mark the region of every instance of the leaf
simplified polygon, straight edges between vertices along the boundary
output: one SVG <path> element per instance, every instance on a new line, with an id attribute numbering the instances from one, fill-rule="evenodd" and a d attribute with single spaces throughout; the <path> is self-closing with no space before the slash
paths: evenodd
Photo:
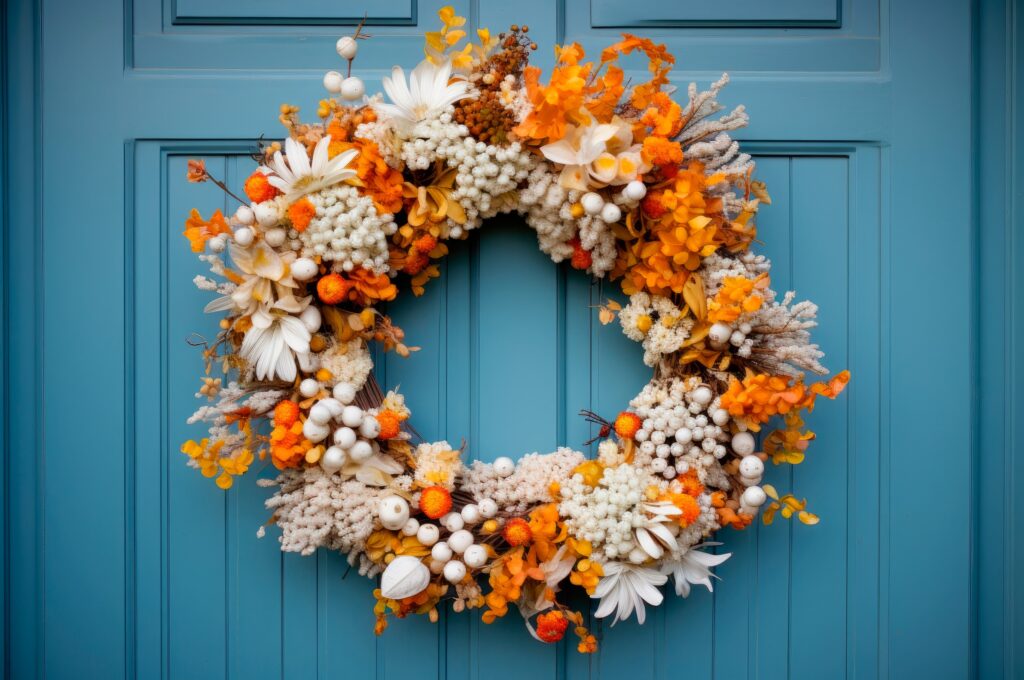
<path id="1" fill-rule="evenodd" d="M 769 484 L 762 485 L 762 488 L 767 495 L 771 498 L 777 501 L 779 497 L 777 491 L 774 486 Z"/>
<path id="2" fill-rule="evenodd" d="M 707 301 L 702 279 L 698 274 L 691 274 L 684 285 L 682 294 L 684 300 L 694 314 L 698 321 L 705 321 L 707 314 Z"/>
<path id="3" fill-rule="evenodd" d="M 816 515 L 807 511 L 801 511 L 798 513 L 798 517 L 801 522 L 807 525 L 814 525 L 819 524 L 820 518 Z"/>
<path id="4" fill-rule="evenodd" d="M 765 182 L 758 180 L 754 180 L 750 182 L 750 189 L 760 202 L 770 206 L 772 202 L 770 196 L 767 191 Z"/>

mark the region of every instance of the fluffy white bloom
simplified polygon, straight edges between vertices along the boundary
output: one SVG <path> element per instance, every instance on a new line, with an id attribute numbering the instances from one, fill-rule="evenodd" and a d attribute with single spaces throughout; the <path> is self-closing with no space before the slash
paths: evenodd
<path id="1" fill-rule="evenodd" d="M 447 441 L 420 444 L 415 450 L 416 466 L 414 480 L 420 487 L 427 487 L 436 485 L 445 487 L 450 491 L 454 489 L 457 479 L 463 474 L 465 467 L 461 459 L 461 452 L 453 449 Z"/>
<path id="2" fill-rule="evenodd" d="M 643 624 L 645 620 L 645 603 L 654 606 L 660 605 L 664 598 L 658 587 L 667 582 L 667 576 L 653 569 L 620 562 L 610 562 L 603 565 L 604 573 L 591 597 L 601 601 L 594 615 L 598 618 L 614 616 L 612 624 L 626 620 L 635 609 L 638 623 Z"/>
<path id="3" fill-rule="evenodd" d="M 449 59 L 437 65 L 428 60 L 424 60 L 413 70 L 407 83 L 403 69 L 397 65 L 393 68 L 391 77 L 386 77 L 382 80 L 384 89 L 392 103 L 377 103 L 373 106 L 378 112 L 391 119 L 401 131 L 411 131 L 416 124 L 439 114 L 452 104 L 471 95 L 471 85 L 465 80 L 460 78 L 450 82 L 452 75 L 452 67 Z"/>
<path id="4" fill-rule="evenodd" d="M 583 453 L 567 448 L 560 448 L 553 453 L 545 454 L 534 453 L 521 457 L 512 475 L 505 477 L 499 476 L 490 463 L 476 461 L 467 469 L 460 487 L 477 499 L 492 498 L 505 513 L 522 514 L 536 505 L 550 501 L 550 484 L 555 481 L 561 483 L 570 476 L 571 471 L 585 460 Z"/>
<path id="5" fill-rule="evenodd" d="M 631 339 L 642 342 L 645 351 L 644 362 L 649 366 L 655 366 L 666 355 L 679 351 L 688 338 L 694 322 L 692 318 L 682 315 L 682 311 L 668 298 L 661 296 L 652 296 L 643 292 L 630 295 L 630 302 L 620 311 L 619 319 L 625 335 Z"/>
<path id="6" fill-rule="evenodd" d="M 331 373 L 331 378 L 325 382 L 329 387 L 341 382 L 351 384 L 356 391 L 360 390 L 365 384 L 373 368 L 373 364 L 371 355 L 363 340 L 357 338 L 347 342 L 334 342 L 318 355 L 321 367 Z"/>
<path id="7" fill-rule="evenodd" d="M 339 154 L 333 158 L 328 158 L 328 150 L 331 138 L 328 134 L 319 141 L 314 149 L 312 164 L 304 146 L 290 137 L 285 140 L 285 156 L 278 150 L 268 165 L 260 167 L 260 171 L 268 176 L 268 182 L 282 192 L 286 203 L 290 203 L 302 196 L 328 187 L 355 176 L 356 171 L 347 167 L 358 154 L 358 150 L 352 149 Z"/>

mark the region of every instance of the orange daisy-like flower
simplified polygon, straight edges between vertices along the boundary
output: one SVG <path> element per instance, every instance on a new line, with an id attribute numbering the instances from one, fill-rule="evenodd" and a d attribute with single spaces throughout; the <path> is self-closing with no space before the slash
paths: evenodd
<path id="1" fill-rule="evenodd" d="M 312 219 L 316 214 L 316 208 L 307 198 L 302 198 L 288 206 L 287 215 L 296 231 L 304 232 Z"/>
<path id="2" fill-rule="evenodd" d="M 438 519 L 448 513 L 452 506 L 452 499 L 448 490 L 440 486 L 433 486 L 425 489 L 421 492 L 419 504 L 420 510 L 428 517 L 432 519 Z"/>
<path id="3" fill-rule="evenodd" d="M 623 411 L 617 417 L 614 424 L 614 428 L 617 435 L 623 439 L 632 439 L 642 426 L 642 420 L 637 414 L 627 411 Z"/>
<path id="4" fill-rule="evenodd" d="M 385 409 L 377 414 L 376 419 L 380 425 L 380 433 L 376 439 L 387 440 L 395 438 L 400 434 L 402 418 L 395 412 L 389 409 Z"/>
<path id="5" fill-rule="evenodd" d="M 560 641 L 564 636 L 568 627 L 569 621 L 560 610 L 555 609 L 538 615 L 536 628 L 537 636 L 543 641 L 547 643 L 554 643 Z"/>
<path id="6" fill-rule="evenodd" d="M 270 446 L 273 464 L 279 469 L 295 467 L 300 464 L 308 450 L 312 447 L 312 443 L 303 436 L 303 422 L 297 421 L 288 426 L 278 425 L 272 431 L 270 437 Z"/>
<path id="7" fill-rule="evenodd" d="M 533 534 L 528 521 L 522 518 L 512 518 L 507 521 L 503 531 L 503 536 L 508 544 L 514 547 L 519 547 L 527 544 L 533 539 Z"/>
<path id="8" fill-rule="evenodd" d="M 186 220 L 183 235 L 189 240 L 192 251 L 197 253 L 203 251 L 208 240 L 220 234 L 230 234 L 231 230 L 220 210 L 216 209 L 209 221 L 203 220 L 200 214 L 196 209 L 191 209 L 190 217 Z"/>
<path id="9" fill-rule="evenodd" d="M 273 198 L 281 193 L 278 189 L 270 184 L 267 177 L 262 172 L 256 171 L 244 183 L 243 188 L 247 196 L 255 203 L 259 203 Z"/>
<path id="10" fill-rule="evenodd" d="M 643 142 L 641 153 L 644 160 L 655 166 L 661 166 L 680 165 L 683 160 L 683 152 L 680 143 L 660 136 L 648 136 Z"/>
<path id="11" fill-rule="evenodd" d="M 343 301 L 352 287 L 352 283 L 336 273 L 331 273 L 321 278 L 317 283 L 316 287 L 319 298 L 326 304 L 337 304 Z"/>

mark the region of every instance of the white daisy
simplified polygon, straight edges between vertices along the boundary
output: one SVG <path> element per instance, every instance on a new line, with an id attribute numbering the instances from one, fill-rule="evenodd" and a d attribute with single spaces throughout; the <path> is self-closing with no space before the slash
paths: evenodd
<path id="1" fill-rule="evenodd" d="M 260 171 L 267 175 L 269 183 L 285 194 L 285 202 L 290 203 L 306 194 L 315 192 L 339 183 L 356 175 L 356 171 L 347 167 L 358 154 L 358 150 L 350 149 L 332 158 L 327 157 L 331 138 L 329 135 L 322 138 L 315 146 L 311 163 L 305 147 L 290 137 L 285 140 L 285 155 L 278 151 L 268 165 L 260 167 Z"/>
<path id="2" fill-rule="evenodd" d="M 678 546 L 675 536 L 670 528 L 671 518 L 682 514 L 681 510 L 670 502 L 642 503 L 642 509 L 649 514 L 647 525 L 634 528 L 634 536 L 642 551 L 654 559 L 659 559 L 665 553 L 665 549 L 676 550 Z"/>
<path id="3" fill-rule="evenodd" d="M 205 308 L 206 313 L 225 311 L 235 311 L 243 315 L 252 314 L 262 307 L 275 307 L 279 301 L 294 297 L 298 284 L 294 280 L 290 271 L 290 266 L 297 256 L 292 250 L 280 255 L 262 240 L 246 247 L 233 243 L 228 247 L 234 266 L 244 274 L 244 280 L 229 294 L 211 301 Z"/>
<path id="4" fill-rule="evenodd" d="M 643 625 L 645 619 L 645 603 L 658 607 L 663 600 L 663 595 L 657 588 L 667 582 L 667 576 L 653 569 L 622 562 L 609 562 L 603 565 L 604 573 L 591 597 L 601 600 L 594 614 L 598 619 L 614 615 L 613 624 L 628 619 L 635 608 L 638 622 Z"/>
<path id="5" fill-rule="evenodd" d="M 403 69 L 397 65 L 393 68 L 391 77 L 383 77 L 383 87 L 392 103 L 374 103 L 374 109 L 390 118 L 398 127 L 408 130 L 420 122 L 439 114 L 452 104 L 471 95 L 470 82 L 460 78 L 451 82 L 452 66 L 449 59 L 437 65 L 425 59 L 412 71 L 407 85 Z"/>
<path id="6" fill-rule="evenodd" d="M 709 591 L 713 591 L 710 569 L 723 563 L 730 557 L 731 553 L 717 555 L 696 550 L 699 547 L 718 545 L 717 543 L 705 543 L 694 546 L 675 559 L 663 564 L 661 569 L 664 574 L 671 574 L 675 583 L 675 588 L 677 595 L 687 598 L 691 590 L 691 585 L 704 585 Z"/>
<path id="7" fill-rule="evenodd" d="M 272 307 L 264 307 L 256 311 L 251 318 L 253 326 L 245 334 L 239 355 L 253 365 L 257 379 L 278 379 L 288 381 L 294 380 L 297 374 L 296 355 L 306 355 L 310 350 L 311 333 L 296 315 L 308 306 L 308 298 L 303 302 L 290 297 L 279 301 Z"/>
<path id="8" fill-rule="evenodd" d="M 593 120 L 586 126 L 568 126 L 565 136 L 559 140 L 541 147 L 541 152 L 547 159 L 564 166 L 559 179 L 560 186 L 587 192 L 588 188 L 628 183 L 650 167 L 641 160 L 640 145 L 633 144 L 632 130 L 627 122 L 616 116 L 610 124 L 598 124 Z"/>

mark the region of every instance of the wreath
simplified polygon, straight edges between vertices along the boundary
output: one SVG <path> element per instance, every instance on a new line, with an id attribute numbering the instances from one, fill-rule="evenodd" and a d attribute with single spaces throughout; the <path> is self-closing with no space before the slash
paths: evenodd
<path id="1" fill-rule="evenodd" d="M 746 528 L 760 511 L 766 524 L 778 514 L 815 524 L 804 500 L 762 484 L 765 462 L 799 464 L 813 435 L 801 420 L 819 395 L 834 399 L 850 378 L 845 371 L 824 382 L 807 383 L 804 373 L 827 374 L 808 331 L 816 325 L 816 305 L 771 290 L 769 260 L 751 252 L 758 207 L 771 201 L 763 185 L 752 179 L 753 161 L 728 134 L 748 122 L 743 106 L 723 115 L 718 100 L 726 75 L 704 92 L 691 83 L 684 106 L 673 100 L 668 78 L 675 59 L 663 46 L 628 33 L 589 62 L 578 43 L 558 48 L 548 83 L 528 61 L 535 48 L 524 25 L 494 36 L 484 29 L 466 43 L 465 21 L 449 7 L 439 11 L 442 28 L 426 34 L 425 59 L 408 75 L 398 66 L 382 81 L 385 94 L 366 97 L 364 82 L 351 74 L 363 27 L 336 42 L 348 73 L 327 72 L 316 123 L 301 123 L 296 106 L 281 106 L 287 138 L 258 149 L 259 168 L 243 183 L 246 199 L 232 216 L 190 214 L 183 233 L 216 278 L 197 276 L 197 287 L 217 294 L 205 311 L 224 313 L 216 339 L 202 341 L 206 370 L 198 396 L 209 400 L 188 421 L 208 423 L 208 437 L 182 445 L 190 464 L 225 490 L 259 458 L 280 470 L 276 478 L 258 480 L 275 491 L 266 502 L 283 551 L 311 555 L 320 547 L 343 552 L 359 573 L 380 580 L 374 593 L 378 634 L 390 615 L 427 614 L 434 622 L 444 601 L 456 611 L 479 608 L 487 624 L 517 607 L 534 637 L 546 643 L 561 640 L 572 623 L 582 653 L 597 649 L 583 613 L 567 606 L 561 593 L 577 587 L 599 601 L 593 616 L 645 620 L 645 605 L 658 605 L 669 577 L 682 597 L 696 584 L 712 589 L 711 569 L 731 556 L 706 550 L 709 537 L 721 527 Z M 383 392 L 373 377 L 370 343 L 407 357 L 414 349 L 383 308 L 404 286 L 421 295 L 453 239 L 462 239 L 495 214 L 516 212 L 536 231 L 541 251 L 591 276 L 619 281 L 629 303 L 606 302 L 597 311 L 602 324 L 618 320 L 626 336 L 640 343 L 653 378 L 623 411 L 609 420 L 585 410 L 599 432 L 596 458 L 568 448 L 521 458 L 465 462 L 462 448 L 422 440 L 410 425 L 410 412 L 398 391 Z M 650 80 L 630 86 L 617 60 L 634 52 L 647 57 Z M 187 178 L 230 190 L 193 159 Z M 758 440 L 754 435 L 778 415 L 781 425 Z"/>

